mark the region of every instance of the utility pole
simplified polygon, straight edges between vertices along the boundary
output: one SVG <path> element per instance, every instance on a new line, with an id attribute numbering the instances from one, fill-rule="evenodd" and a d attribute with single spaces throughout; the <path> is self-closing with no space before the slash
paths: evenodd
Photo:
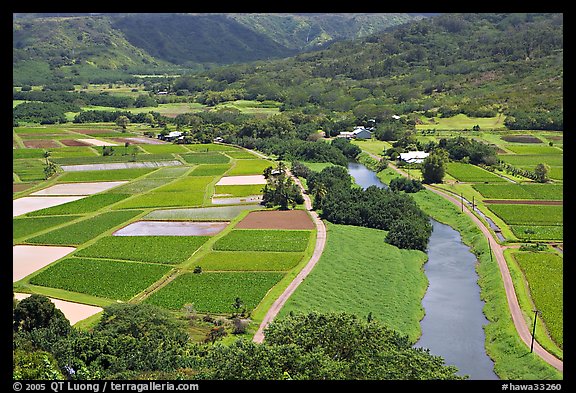
<path id="1" fill-rule="evenodd" d="M 536 309 L 534 310 L 533 310 L 535 314 L 534 315 L 534 321 L 532 334 L 531 347 L 530 351 L 532 354 L 533 350 L 533 346 L 536 326 L 537 316 L 542 313 L 538 310 Z"/>
<path id="2" fill-rule="evenodd" d="M 463 213 L 464 208 L 463 195 L 461 192 L 461 210 Z"/>

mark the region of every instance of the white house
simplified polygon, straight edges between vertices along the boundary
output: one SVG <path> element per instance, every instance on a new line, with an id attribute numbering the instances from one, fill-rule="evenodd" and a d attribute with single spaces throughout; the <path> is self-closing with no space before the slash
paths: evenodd
<path id="1" fill-rule="evenodd" d="M 409 151 L 411 152 L 404 153 L 400 153 L 400 159 L 408 163 L 422 163 L 425 158 L 428 157 L 429 153 L 421 151 Z"/>

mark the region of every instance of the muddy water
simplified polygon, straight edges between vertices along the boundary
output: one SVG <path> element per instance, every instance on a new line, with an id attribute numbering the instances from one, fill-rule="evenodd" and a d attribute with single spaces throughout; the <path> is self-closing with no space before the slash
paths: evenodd
<path id="1" fill-rule="evenodd" d="M 115 232 L 113 236 L 212 236 L 217 234 L 223 230 L 230 222 L 191 222 L 159 221 L 140 221 L 131 224 Z"/>

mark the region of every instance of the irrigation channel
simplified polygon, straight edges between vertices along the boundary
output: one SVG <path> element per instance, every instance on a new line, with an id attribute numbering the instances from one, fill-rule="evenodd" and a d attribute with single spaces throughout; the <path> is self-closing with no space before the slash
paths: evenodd
<path id="1" fill-rule="evenodd" d="M 459 375 L 468 375 L 471 380 L 493 380 L 499 378 L 493 371 L 493 363 L 486 353 L 484 345 L 485 339 L 483 327 L 488 322 L 482 311 L 484 303 L 480 298 L 480 289 L 477 283 L 478 277 L 475 269 L 476 257 L 462 241 L 459 232 L 444 224 L 432 220 L 433 230 L 427 251 L 428 260 L 424 266 L 429 285 L 422 302 L 426 314 L 421 323 L 422 335 L 414 346 L 428 348 L 432 354 L 442 356 L 447 364 L 457 366 Z M 388 187 L 379 180 L 375 173 L 359 163 L 351 162 L 348 166 L 349 173 L 361 187 L 366 188 L 372 185 Z"/>

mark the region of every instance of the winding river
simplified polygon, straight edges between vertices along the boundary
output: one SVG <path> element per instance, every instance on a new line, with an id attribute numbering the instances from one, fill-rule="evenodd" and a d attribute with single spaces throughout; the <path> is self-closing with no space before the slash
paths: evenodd
<path id="1" fill-rule="evenodd" d="M 443 357 L 447 365 L 454 365 L 459 369 L 458 375 L 468 375 L 471 380 L 493 380 L 498 378 L 493 371 L 493 362 L 486 354 L 484 346 L 485 337 L 483 327 L 488 322 L 482 311 L 484 303 L 480 298 L 480 289 L 477 283 L 478 277 L 475 270 L 476 258 L 462 241 L 459 232 L 444 224 L 431 220 L 433 227 L 428 249 L 428 260 L 424 266 L 424 270 L 429 282 L 429 286 L 422 302 L 426 314 L 421 323 L 422 334 L 415 347 L 429 348 L 431 353 Z M 375 173 L 359 163 L 349 163 L 348 169 L 350 174 L 361 187 L 366 188 L 372 185 L 388 187 L 377 178 Z"/>

